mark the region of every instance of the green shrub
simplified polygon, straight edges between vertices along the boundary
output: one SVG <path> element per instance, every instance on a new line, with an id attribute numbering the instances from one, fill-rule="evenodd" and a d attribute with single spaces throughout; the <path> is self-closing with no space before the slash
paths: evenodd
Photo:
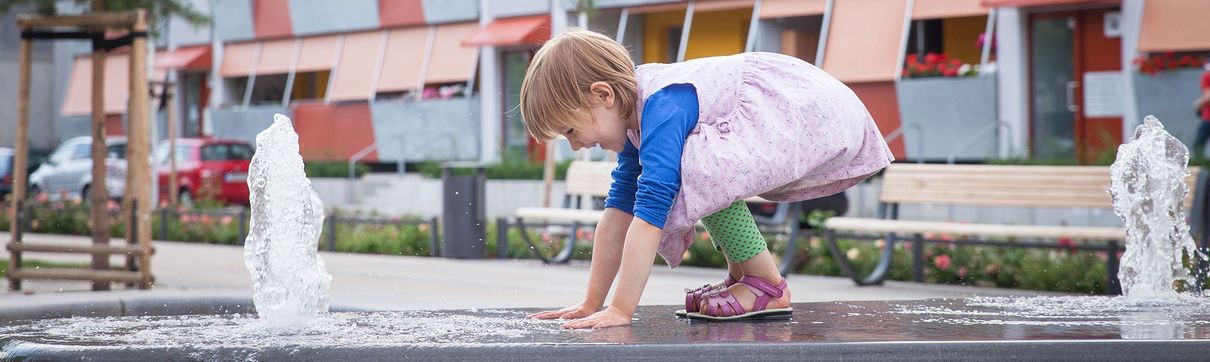
<path id="1" fill-rule="evenodd" d="M 543 176 L 543 165 L 539 163 L 532 163 L 524 161 L 507 161 L 503 163 L 488 165 L 485 169 L 485 174 L 488 179 L 509 180 L 541 180 Z M 425 162 L 417 165 L 417 172 L 428 178 L 441 178 L 442 164 L 435 162 Z M 563 180 L 571 161 L 556 162 L 555 180 Z M 461 175 L 469 175 L 475 171 L 471 168 L 454 168 L 453 173 Z"/>
<path id="2" fill-rule="evenodd" d="M 340 161 L 306 161 L 304 164 L 304 171 L 308 177 L 329 178 L 347 178 L 349 175 L 348 163 Z M 354 173 L 356 177 L 361 177 L 371 169 L 368 165 L 357 163 L 354 167 Z"/>

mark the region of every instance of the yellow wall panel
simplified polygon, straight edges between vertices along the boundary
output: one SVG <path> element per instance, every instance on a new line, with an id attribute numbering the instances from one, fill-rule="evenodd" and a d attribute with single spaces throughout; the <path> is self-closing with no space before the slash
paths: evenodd
<path id="1" fill-rule="evenodd" d="M 686 52 L 686 59 L 692 59 L 712 56 L 736 54 L 743 51 L 747 36 L 749 22 L 752 12 L 751 8 L 723 11 L 694 13 L 689 42 Z M 644 14 L 644 24 L 643 63 L 655 62 L 666 63 L 674 62 L 677 49 L 673 47 L 673 42 L 670 30 L 683 26 L 684 10 Z"/>
<path id="2" fill-rule="evenodd" d="M 974 16 L 970 17 L 948 18 L 943 20 L 943 51 L 951 58 L 959 58 L 963 63 L 974 64 L 979 63 L 981 56 L 981 50 L 976 44 L 979 34 L 985 31 L 987 16 Z"/>

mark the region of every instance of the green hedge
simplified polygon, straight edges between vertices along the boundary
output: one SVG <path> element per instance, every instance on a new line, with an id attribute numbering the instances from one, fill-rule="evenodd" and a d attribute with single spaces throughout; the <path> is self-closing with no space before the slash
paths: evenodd
<path id="1" fill-rule="evenodd" d="M 543 176 L 543 165 L 539 163 L 532 163 L 524 161 L 509 161 L 502 163 L 489 165 L 484 169 L 487 179 L 512 180 L 541 180 Z M 431 178 L 441 178 L 442 164 L 434 162 L 425 162 L 417 165 L 417 172 L 424 176 Z M 563 180 L 571 161 L 563 161 L 556 163 L 555 180 Z M 470 168 L 455 168 L 454 173 L 459 174 L 470 174 L 474 170 Z"/>
<path id="2" fill-rule="evenodd" d="M 348 171 L 348 163 L 340 161 L 306 161 L 304 164 L 304 171 L 308 177 L 335 178 L 346 178 L 349 176 Z M 360 177 L 370 171 L 370 166 L 359 163 L 354 165 L 354 172 L 356 177 Z"/>

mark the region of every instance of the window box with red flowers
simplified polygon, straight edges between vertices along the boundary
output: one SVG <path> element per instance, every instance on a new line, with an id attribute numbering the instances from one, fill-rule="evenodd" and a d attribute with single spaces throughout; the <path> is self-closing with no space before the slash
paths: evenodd
<path id="1" fill-rule="evenodd" d="M 1165 52 L 1163 53 L 1157 53 L 1141 55 L 1133 60 L 1133 64 L 1139 73 L 1150 75 L 1156 75 L 1162 72 L 1183 69 L 1194 68 L 1201 69 L 1207 61 L 1207 57 L 1204 53 L 1194 52 L 1185 52 L 1181 53 L 1173 52 Z"/>
<path id="2" fill-rule="evenodd" d="M 998 157 L 998 129 L 994 130 L 996 122 L 996 79 L 992 76 L 977 76 L 976 67 L 941 54 L 928 54 L 922 59 L 908 54 L 903 77 L 896 84 L 896 94 L 900 111 L 901 122 L 904 126 L 903 138 L 908 159 L 945 160 L 952 154 L 956 160 L 974 161 Z M 971 142 L 971 137 L 981 137 L 978 141 Z"/>
<path id="3" fill-rule="evenodd" d="M 934 53 L 928 53 L 923 57 L 919 57 L 915 54 L 910 54 L 906 56 L 904 66 L 901 74 L 903 78 L 942 77 L 963 77 L 974 76 L 978 74 L 978 65 L 968 64 L 957 58 L 951 58 L 944 54 Z"/>
<path id="4" fill-rule="evenodd" d="M 1142 55 L 1134 60 L 1131 75 L 1133 81 L 1134 95 L 1138 115 L 1153 115 L 1163 121 L 1166 130 L 1187 144 L 1192 144 L 1196 134 L 1196 128 L 1201 122 L 1192 106 L 1193 101 L 1201 94 L 1201 79 L 1206 70 L 1207 52 L 1167 52 Z"/>

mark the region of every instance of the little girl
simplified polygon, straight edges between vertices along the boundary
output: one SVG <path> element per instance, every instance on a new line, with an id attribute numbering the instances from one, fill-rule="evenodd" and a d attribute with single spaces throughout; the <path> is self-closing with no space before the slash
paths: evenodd
<path id="1" fill-rule="evenodd" d="M 849 88 L 821 70 L 797 58 L 771 53 L 749 53 L 692 60 L 674 64 L 651 64 L 635 67 L 626 49 L 609 37 L 575 28 L 552 38 L 536 53 L 523 81 L 519 105 L 529 133 L 541 142 L 564 136 L 574 149 L 598 146 L 618 152 L 618 166 L 612 173 L 613 182 L 595 235 L 587 294 L 582 303 L 562 309 L 537 313 L 529 317 L 571 319 L 564 328 L 597 328 L 630 324 L 658 251 L 671 268 L 678 266 L 693 238 L 695 224 L 700 219 L 728 262 L 728 275 L 722 283 L 686 290 L 685 312 L 690 318 L 739 319 L 790 315 L 790 293 L 744 200 L 757 195 L 778 202 L 802 201 L 841 192 L 888 165 L 894 158 L 864 105 Z M 618 287 L 608 308 L 601 308 L 620 268 Z"/>

